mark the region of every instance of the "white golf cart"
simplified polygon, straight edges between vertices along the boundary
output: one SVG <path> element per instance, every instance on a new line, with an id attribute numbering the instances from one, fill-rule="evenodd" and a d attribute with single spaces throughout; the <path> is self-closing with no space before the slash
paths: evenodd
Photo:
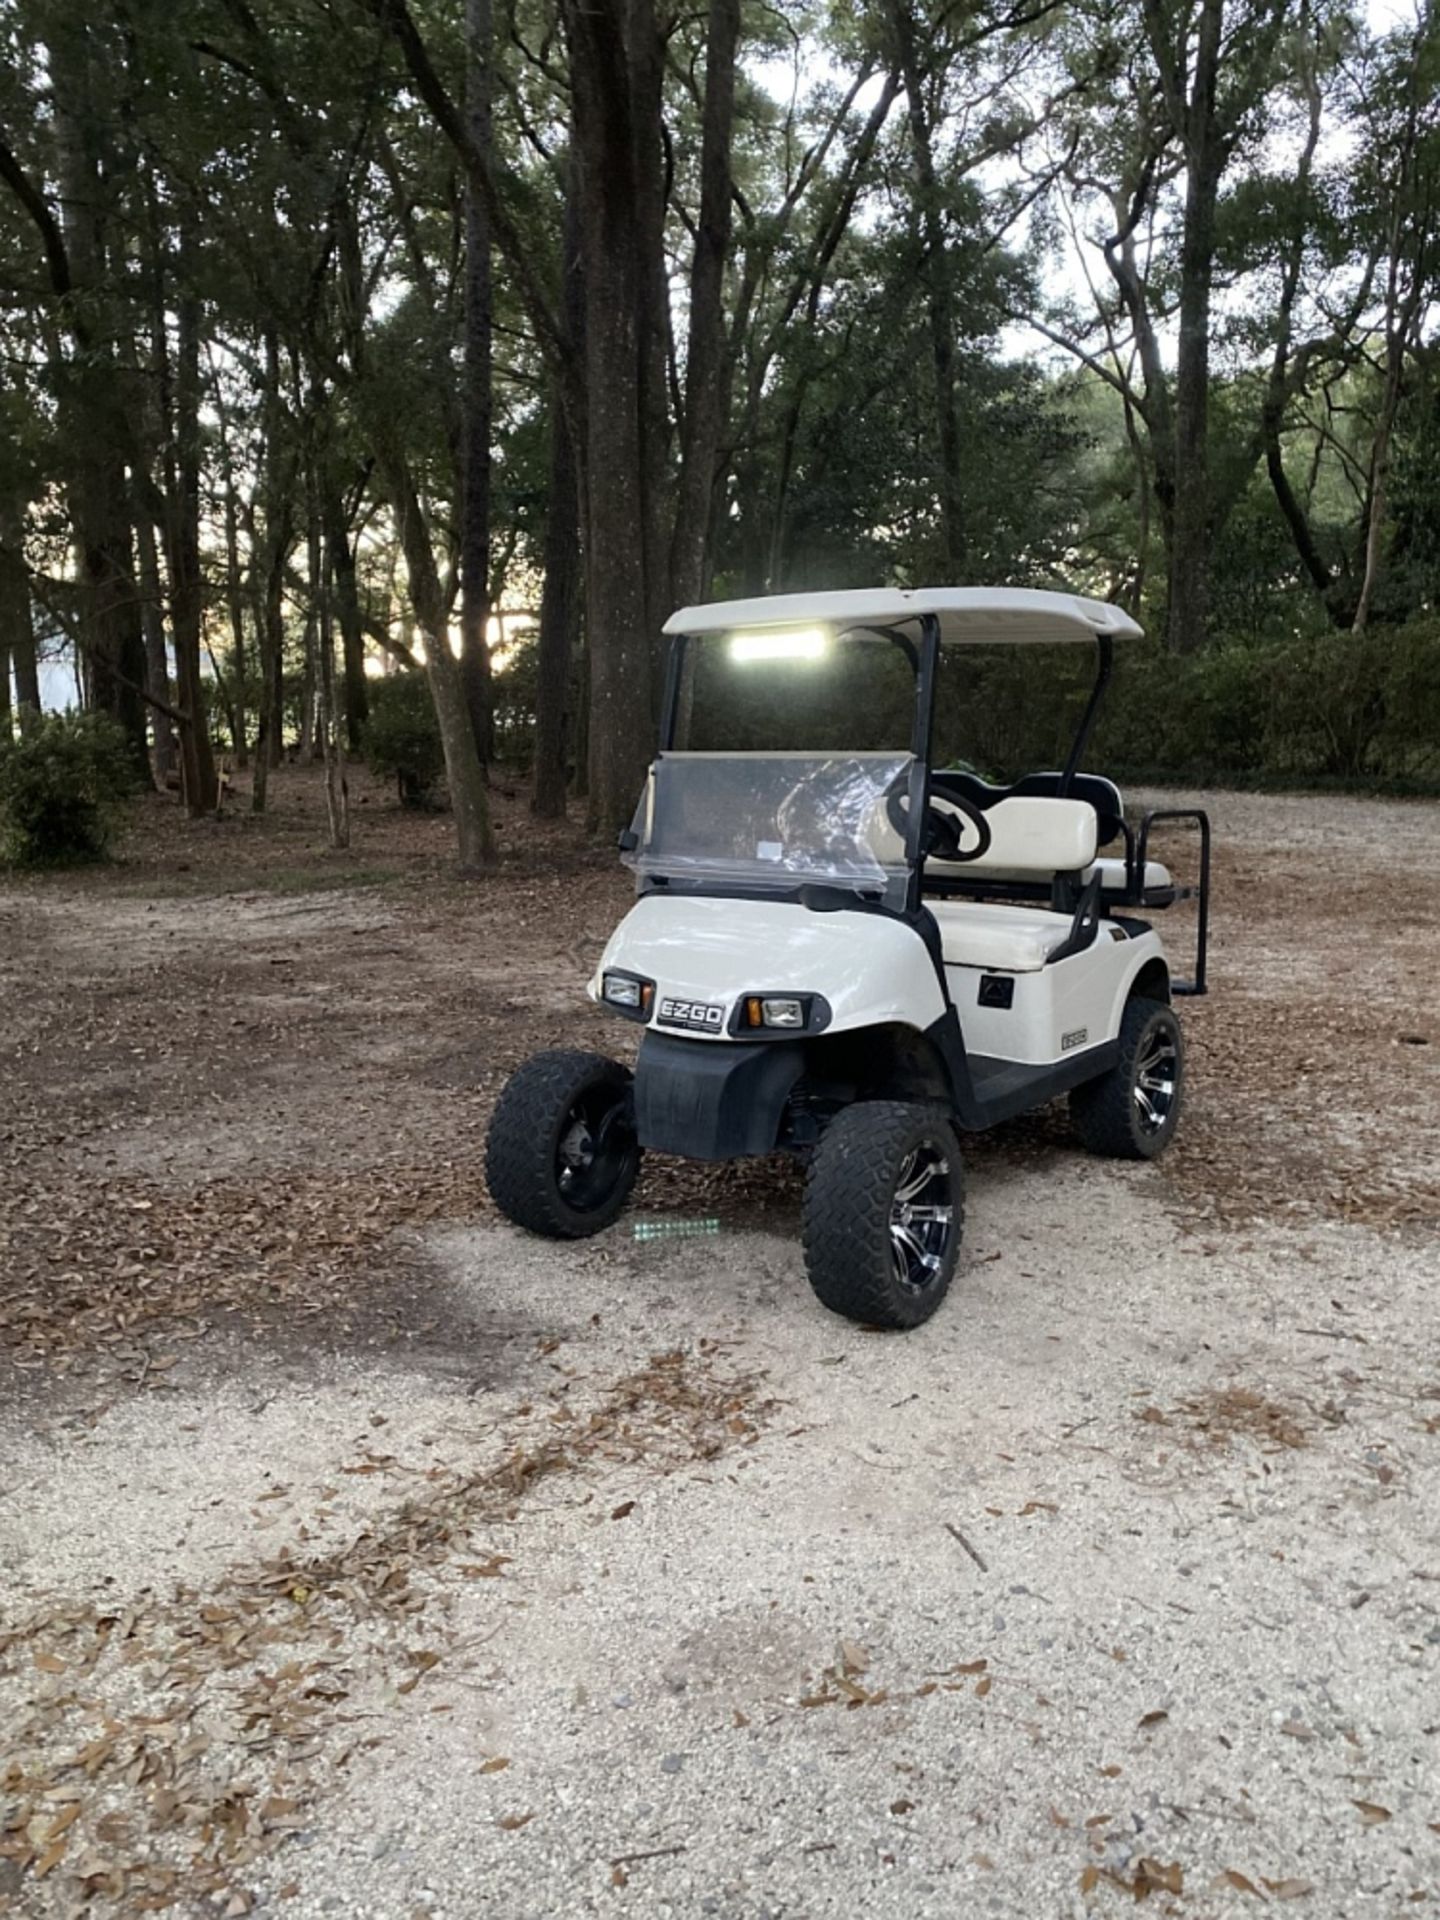
<path id="1" fill-rule="evenodd" d="M 629 1198 L 643 1149 L 713 1161 L 790 1149 L 808 1158 L 803 1241 L 811 1286 L 828 1307 L 869 1325 L 915 1327 L 939 1306 L 955 1269 L 964 1219 L 960 1131 L 979 1131 L 1067 1093 L 1078 1136 L 1095 1153 L 1152 1159 L 1173 1137 L 1182 1100 L 1183 1044 L 1171 997 L 1205 990 L 1210 824 L 1202 812 L 1149 813 L 1133 830 L 1113 782 L 1079 768 L 1111 668 L 1113 642 L 1141 631 L 1122 610 L 1066 593 L 992 589 L 823 591 L 700 606 L 675 613 L 657 757 L 621 853 L 638 877 L 638 900 L 611 937 L 589 988 L 592 999 L 644 1029 L 634 1071 L 593 1053 L 536 1054 L 509 1079 L 492 1118 L 485 1165 L 493 1199 L 514 1223 L 555 1239 L 589 1235 L 612 1223 Z M 1100 670 L 1063 767 L 995 786 L 973 773 L 932 767 L 937 682 L 949 647 L 1063 641 L 1096 645 Z M 753 688 L 768 667 L 824 675 L 848 668 L 848 648 L 882 648 L 903 674 L 908 751 L 678 751 L 708 685 L 691 657 L 706 645 Z M 1178 982 L 1145 914 L 1191 896 L 1199 900 L 1195 974 Z M 1181 819 L 1199 828 L 1199 886 L 1180 888 L 1148 851 L 1152 827 Z"/>

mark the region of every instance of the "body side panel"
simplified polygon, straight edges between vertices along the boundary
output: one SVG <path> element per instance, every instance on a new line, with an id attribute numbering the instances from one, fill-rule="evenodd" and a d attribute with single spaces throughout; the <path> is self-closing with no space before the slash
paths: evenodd
<path id="1" fill-rule="evenodd" d="M 1082 952 L 1033 972 L 996 975 L 974 967 L 946 966 L 947 981 L 968 1053 L 1036 1065 L 1055 1063 L 1075 1051 L 1116 1039 L 1124 1007 L 1136 978 L 1147 963 L 1164 957 L 1163 944 L 1153 931 L 1137 937 L 1116 939 L 1114 926 L 1102 920 L 1096 941 Z M 1010 982 L 1009 1005 L 981 1005 L 982 980 Z M 989 997 L 1003 998 L 992 987 Z"/>

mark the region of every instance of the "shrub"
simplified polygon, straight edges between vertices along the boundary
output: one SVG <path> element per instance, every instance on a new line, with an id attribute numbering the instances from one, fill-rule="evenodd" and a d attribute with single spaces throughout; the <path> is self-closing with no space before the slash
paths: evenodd
<path id="1" fill-rule="evenodd" d="M 364 749 L 369 766 L 376 775 L 396 778 L 401 805 L 426 811 L 436 805 L 435 788 L 444 767 L 443 747 L 427 680 L 422 672 L 407 672 L 377 680 L 370 687 L 370 715 L 365 728 Z"/>
<path id="2" fill-rule="evenodd" d="M 104 859 L 119 801 L 133 790 L 134 778 L 122 731 L 108 715 L 46 714 L 17 737 L 0 727 L 0 854 L 14 865 L 37 866 Z"/>

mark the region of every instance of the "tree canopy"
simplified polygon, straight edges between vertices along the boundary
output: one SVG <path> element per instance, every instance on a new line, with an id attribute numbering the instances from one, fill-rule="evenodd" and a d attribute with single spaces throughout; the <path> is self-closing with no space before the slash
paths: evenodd
<path id="1" fill-rule="evenodd" d="M 118 721 L 136 771 L 176 785 L 194 812 L 214 805 L 218 752 L 255 762 L 254 804 L 283 750 L 326 758 L 343 834 L 343 754 L 362 743 L 375 668 L 425 668 L 464 866 L 492 859 L 485 768 L 515 750 L 534 763 L 536 809 L 555 813 L 579 790 L 596 828 L 626 819 L 651 749 L 659 626 L 673 606 L 720 591 L 940 581 L 1074 586 L 1126 604 L 1186 660 L 1225 644 L 1353 645 L 1432 607 L 1440 558 L 1440 395 L 1434 322 L 1440 189 L 1440 34 L 1431 8 L 1379 29 L 1341 0 L 976 0 L 966 3 L 717 0 L 690 12 L 657 0 L 335 0 L 11 0 L 0 27 L 0 681 L 6 713 L 36 708 L 46 659 L 69 659 L 83 702 Z"/>

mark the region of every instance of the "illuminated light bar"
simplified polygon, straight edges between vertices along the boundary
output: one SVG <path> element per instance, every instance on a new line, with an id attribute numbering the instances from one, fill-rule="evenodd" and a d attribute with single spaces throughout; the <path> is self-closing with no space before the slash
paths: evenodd
<path id="1" fill-rule="evenodd" d="M 733 634 L 730 644 L 730 655 L 737 662 L 750 662 L 766 660 L 785 660 L 818 659 L 825 653 L 830 638 L 825 628 L 815 627 L 780 629 L 769 631 Z"/>

